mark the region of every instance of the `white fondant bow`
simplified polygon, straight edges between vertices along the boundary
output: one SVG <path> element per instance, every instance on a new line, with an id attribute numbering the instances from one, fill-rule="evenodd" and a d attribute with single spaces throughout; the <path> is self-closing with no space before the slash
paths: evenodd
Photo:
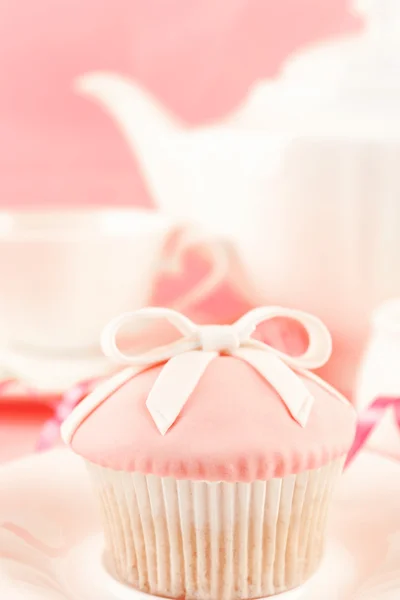
<path id="1" fill-rule="evenodd" d="M 175 421 L 211 361 L 219 354 L 229 354 L 247 362 L 277 391 L 293 418 L 302 426 L 306 425 L 314 399 L 297 373 L 304 373 L 303 369 L 317 368 L 325 364 L 331 354 L 331 337 L 327 328 L 319 319 L 305 312 L 279 307 L 261 307 L 250 311 L 232 325 L 216 325 L 198 326 L 189 319 L 176 311 L 164 308 L 147 308 L 124 314 L 115 319 L 105 328 L 102 338 L 102 346 L 106 355 L 120 363 L 143 367 L 167 361 L 160 373 L 147 399 L 147 407 L 159 431 L 164 435 Z M 301 356 L 291 356 L 251 337 L 258 324 L 277 317 L 285 317 L 295 320 L 305 328 L 310 342 L 306 350 Z M 141 326 L 147 322 L 154 324 L 159 320 L 167 320 L 183 335 L 178 340 L 163 346 L 156 346 L 145 352 L 136 354 L 125 354 L 117 346 L 116 337 L 121 328 L 126 324 Z"/>

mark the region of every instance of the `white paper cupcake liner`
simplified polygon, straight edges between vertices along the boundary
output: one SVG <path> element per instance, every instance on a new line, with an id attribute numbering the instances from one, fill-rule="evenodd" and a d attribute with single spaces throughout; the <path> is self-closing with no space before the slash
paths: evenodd
<path id="1" fill-rule="evenodd" d="M 340 458 L 321 468 L 282 478 L 250 483 L 216 483 L 182 480 L 112 470 L 87 463 L 99 493 L 110 565 L 117 578 L 147 593 L 189 600 L 238 600 L 264 597 L 295 588 L 307 580 L 317 569 L 323 552 L 327 514 L 334 483 L 342 469 L 344 458 Z"/>

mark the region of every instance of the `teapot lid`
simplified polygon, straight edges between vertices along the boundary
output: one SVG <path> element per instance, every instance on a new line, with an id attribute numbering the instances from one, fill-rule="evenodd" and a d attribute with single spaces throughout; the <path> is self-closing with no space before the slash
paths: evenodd
<path id="1" fill-rule="evenodd" d="M 373 112 L 387 116 L 387 111 L 398 113 L 400 108 L 400 0 L 354 0 L 354 9 L 365 18 L 365 26 L 362 32 L 321 45 L 316 46 L 292 57 L 285 63 L 279 85 L 279 96 L 283 94 L 292 105 L 294 96 L 298 106 L 309 108 L 332 106 L 337 112 L 342 107 L 347 110 L 356 109 L 358 116 Z M 255 87 L 252 94 L 252 104 L 260 104 L 263 91 L 261 85 Z"/>
<path id="2" fill-rule="evenodd" d="M 382 102 L 391 104 L 397 108 L 400 95 L 400 0 L 355 0 L 354 9 L 365 18 L 365 28 L 361 33 L 333 43 L 329 43 L 294 57 L 287 62 L 283 74 L 285 81 L 303 88 L 306 95 L 322 94 L 360 102 L 365 107 L 370 106 L 379 108 Z"/>

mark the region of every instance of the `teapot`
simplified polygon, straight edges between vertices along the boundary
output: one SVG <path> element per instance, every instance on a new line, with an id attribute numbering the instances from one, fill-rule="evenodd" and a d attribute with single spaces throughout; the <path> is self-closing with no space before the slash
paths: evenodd
<path id="1" fill-rule="evenodd" d="M 315 313 L 331 328 L 334 344 L 333 356 L 322 375 L 344 392 L 351 392 L 357 365 L 366 338 L 371 310 L 387 298 L 400 295 L 400 170 L 400 7 L 397 0 L 359 0 L 355 7 L 367 20 L 363 32 L 315 46 L 290 58 L 276 80 L 258 82 L 239 108 L 222 120 L 197 127 L 189 127 L 132 79 L 116 73 L 92 72 L 79 77 L 75 83 L 76 91 L 100 104 L 113 119 L 138 159 L 147 184 L 158 206 L 175 217 L 198 222 L 219 236 L 224 236 L 233 242 L 241 267 L 236 271 L 246 273 L 245 284 L 240 277 L 240 289 L 252 302 L 291 305 Z"/>

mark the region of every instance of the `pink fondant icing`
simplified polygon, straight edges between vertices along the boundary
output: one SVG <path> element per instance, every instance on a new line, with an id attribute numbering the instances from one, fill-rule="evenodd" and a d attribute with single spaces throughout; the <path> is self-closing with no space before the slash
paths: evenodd
<path id="1" fill-rule="evenodd" d="M 178 479 L 240 481 L 264 480 L 322 466 L 331 460 L 347 453 L 355 434 L 355 414 L 350 404 L 344 403 L 316 382 L 304 376 L 300 376 L 313 395 L 315 400 L 307 426 L 303 428 L 292 418 L 278 394 L 250 365 L 235 357 L 218 356 L 209 365 L 175 423 L 164 437 L 160 434 L 145 405 L 147 397 L 162 367 L 152 367 L 128 380 L 95 409 L 80 425 L 71 440 L 72 449 L 93 463 L 116 470 L 133 471 Z"/>

